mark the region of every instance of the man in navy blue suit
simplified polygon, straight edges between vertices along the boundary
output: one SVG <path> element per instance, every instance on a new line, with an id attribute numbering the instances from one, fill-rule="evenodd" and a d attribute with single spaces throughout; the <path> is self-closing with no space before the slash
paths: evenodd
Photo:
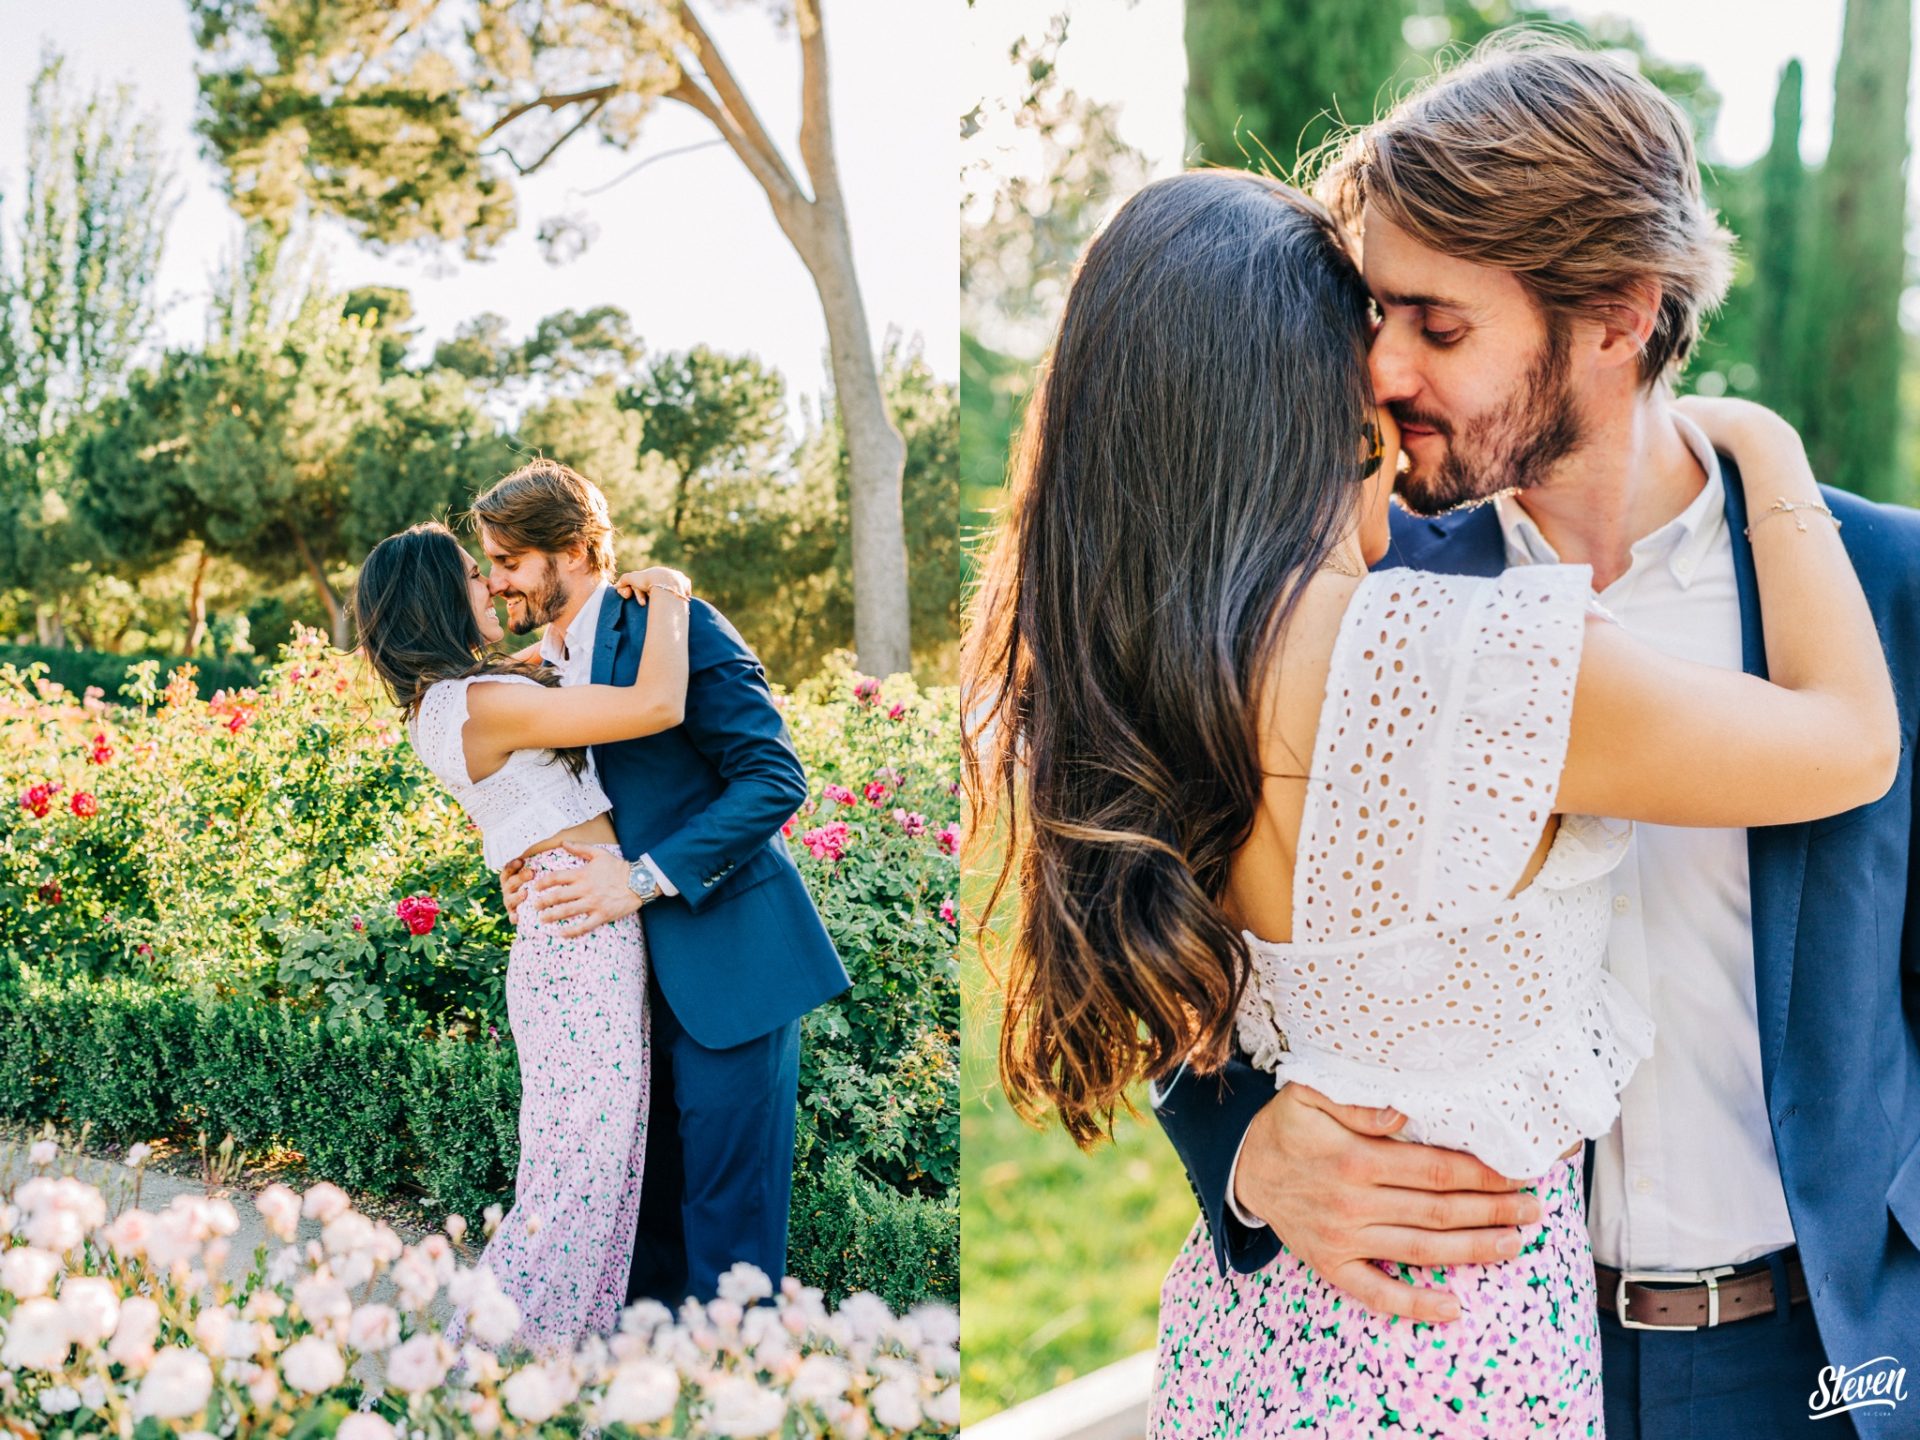
<path id="1" fill-rule="evenodd" d="M 652 1100 L 639 1222 L 627 1296 L 677 1305 L 688 1296 L 713 1299 L 721 1275 L 737 1262 L 750 1262 L 776 1282 L 784 1275 L 796 1116 L 801 1016 L 848 988 L 848 978 L 780 831 L 809 793 L 806 777 L 756 656 L 714 607 L 695 599 L 690 609 L 688 691 L 683 725 L 659 734 L 591 748 L 622 852 L 577 851 L 587 864 L 540 888 L 542 914 L 580 931 L 639 910 L 648 946 Z M 633 684 L 646 638 L 648 609 L 613 588 L 612 528 L 602 492 L 569 467 L 540 459 L 496 484 L 473 504 L 494 594 L 507 601 L 509 628 L 520 635 L 545 625 L 539 653 L 567 683 Z M 506 878 L 509 911 L 517 905 L 523 882 L 514 866 Z"/>
<path id="2" fill-rule="evenodd" d="M 1620 1123 L 1587 1150 L 1588 1216 L 1594 1244 L 1609 1439 L 1801 1434 L 1816 1420 L 1848 1414 L 1866 1436 L 1920 1435 L 1920 1386 L 1899 1373 L 1920 1363 L 1920 915 L 1907 896 L 1919 878 L 1912 751 L 1920 705 L 1920 514 L 1828 491 L 1888 652 L 1902 716 L 1903 752 L 1896 784 L 1875 804 L 1817 823 L 1741 832 L 1642 826 L 1616 881 L 1608 967 L 1656 1018 L 1656 1047 L 1623 1091 Z M 1670 383 L 1727 283 L 1729 239 L 1703 205 L 1687 121 L 1652 85 L 1609 60 L 1559 44 L 1511 43 L 1479 55 L 1363 132 L 1323 180 L 1323 192 L 1363 246 L 1365 276 L 1381 315 L 1370 361 L 1378 400 L 1399 421 L 1407 467 L 1379 563 L 1479 575 L 1526 563 L 1590 563 L 1601 600 L 1635 634 L 1689 658 L 1765 674 L 1758 606 L 1739 475 L 1671 405 Z M 1398 1285 L 1370 1261 L 1433 1265 L 1494 1262 L 1538 1205 L 1471 1157 L 1389 1139 L 1404 1120 L 1286 1087 L 1237 1058 L 1218 1076 L 1181 1071 L 1154 1093 L 1156 1111 L 1188 1169 L 1223 1267 L 1258 1270 L 1283 1244 L 1370 1308 L 1437 1320 L 1440 1292 Z"/>

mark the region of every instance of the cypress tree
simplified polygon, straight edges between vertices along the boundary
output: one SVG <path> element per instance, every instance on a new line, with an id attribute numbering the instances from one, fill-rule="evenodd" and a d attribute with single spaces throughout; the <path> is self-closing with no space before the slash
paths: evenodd
<path id="1" fill-rule="evenodd" d="M 1877 499 L 1894 499 L 1903 489 L 1897 472 L 1898 392 L 1903 347 L 1898 316 L 1905 264 L 1907 108 L 1911 39 L 1911 0 L 1848 0 L 1836 79 L 1832 146 L 1817 189 L 1817 252 L 1803 282 L 1809 325 L 1804 367 L 1808 387 L 1802 427 L 1816 471 L 1823 479 Z"/>
<path id="2" fill-rule="evenodd" d="M 1776 95 L 1771 145 L 1760 166 L 1761 216 L 1753 252 L 1757 352 L 1762 357 L 1760 398 L 1798 424 L 1804 378 L 1794 327 L 1796 319 L 1793 304 L 1801 279 L 1798 262 L 1808 176 L 1800 155 L 1803 71 L 1797 57 L 1784 66 Z"/>
<path id="3" fill-rule="evenodd" d="M 1193 160 L 1232 166 L 1244 164 L 1244 154 L 1260 159 L 1263 146 L 1286 170 L 1331 131 L 1330 111 L 1355 124 L 1372 120 L 1376 102 L 1408 53 L 1401 29 L 1408 7 L 1387 0 L 1187 0 L 1184 35 L 1188 59 L 1187 115 Z"/>

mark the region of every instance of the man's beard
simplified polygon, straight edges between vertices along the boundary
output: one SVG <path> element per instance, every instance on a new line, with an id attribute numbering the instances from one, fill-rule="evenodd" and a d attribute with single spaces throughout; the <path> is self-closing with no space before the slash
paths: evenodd
<path id="1" fill-rule="evenodd" d="M 1457 436 L 1449 422 L 1395 403 L 1389 407 L 1398 423 L 1430 427 L 1447 441 L 1443 458 L 1431 472 L 1412 468 L 1398 479 L 1396 490 L 1406 508 L 1418 515 L 1431 516 L 1511 490 L 1522 490 L 1545 482 L 1553 466 L 1580 446 L 1585 436 L 1567 379 L 1568 337 L 1565 325 L 1550 323 L 1548 334 L 1517 395 L 1496 410 L 1467 421 Z"/>
<path id="2" fill-rule="evenodd" d="M 545 574 L 532 590 L 507 593 L 509 626 L 513 634 L 523 635 L 552 622 L 566 605 L 567 597 L 555 559 L 548 555 L 545 562 Z M 524 603 L 524 613 L 516 621 L 511 600 L 517 594 Z"/>

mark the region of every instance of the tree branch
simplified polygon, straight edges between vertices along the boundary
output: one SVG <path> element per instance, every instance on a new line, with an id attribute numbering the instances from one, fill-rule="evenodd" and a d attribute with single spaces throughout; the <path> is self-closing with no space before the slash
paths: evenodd
<path id="1" fill-rule="evenodd" d="M 503 146 L 485 153 L 503 155 L 521 177 L 532 175 L 545 165 L 561 147 L 581 129 L 590 123 L 609 104 L 609 99 L 604 98 L 597 101 L 584 112 L 579 119 L 558 138 L 530 165 L 522 166 L 507 147 Z"/>
<path id="2" fill-rule="evenodd" d="M 767 165 L 777 169 L 787 189 L 804 201 L 807 197 L 760 121 L 751 103 L 739 85 L 718 49 L 685 0 L 680 0 L 676 10 L 692 41 L 701 66 L 721 105 L 731 117 L 743 138 L 763 154 Z"/>
<path id="3" fill-rule="evenodd" d="M 802 66 L 802 115 L 799 136 L 800 153 L 808 172 L 816 199 L 838 210 L 843 203 L 834 148 L 823 15 L 824 0 L 796 0 L 796 21 L 800 39 Z"/>
<path id="4" fill-rule="evenodd" d="M 807 199 L 777 156 L 769 157 L 744 134 L 724 107 L 689 77 L 683 77 L 664 97 L 684 104 L 706 118 L 741 160 L 766 193 L 783 228 L 791 235 L 803 212 Z"/>
<path id="5" fill-rule="evenodd" d="M 482 140 L 489 139 L 516 120 L 537 109 L 558 110 L 573 104 L 597 100 L 603 103 L 619 92 L 618 84 L 607 84 L 576 92 L 540 97 L 512 107 L 478 137 Z"/>

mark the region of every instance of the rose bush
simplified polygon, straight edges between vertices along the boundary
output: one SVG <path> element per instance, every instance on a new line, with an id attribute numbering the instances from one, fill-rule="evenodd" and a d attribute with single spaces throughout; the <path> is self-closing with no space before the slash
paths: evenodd
<path id="1" fill-rule="evenodd" d="M 737 1265 L 711 1304 L 687 1303 L 677 1314 L 652 1301 L 627 1307 L 615 1334 L 537 1357 L 516 1344 L 519 1310 L 484 1270 L 468 1268 L 464 1218 L 410 1247 L 388 1226 L 354 1211 L 338 1188 L 321 1183 L 301 1195 L 275 1184 L 257 1202 L 271 1238 L 248 1257 L 231 1253 L 239 1218 L 228 1201 L 183 1194 L 160 1212 L 111 1207 L 95 1186 L 49 1173 L 50 1145 L 35 1146 L 34 1173 L 0 1203 L 0 1431 L 22 1435 L 274 1434 L 368 1440 L 413 1436 L 575 1437 L 591 1426 L 607 1437 L 669 1435 L 913 1438 L 954 1433 L 958 1423 L 958 1315 L 934 1304 L 898 1316 L 872 1295 L 855 1295 L 833 1311 L 818 1291 Z M 456 1350 L 434 1317 L 441 1296 L 467 1314 L 469 1340 Z"/>
<path id="2" fill-rule="evenodd" d="M 397 717 L 359 662 L 311 631 L 298 636 L 258 687 L 200 697 L 189 673 L 139 669 L 122 705 L 66 692 L 39 673 L 0 666 L 0 799 L 0 901 L 0 983 L 15 982 L 24 1014 L 61 988 L 125 982 L 159 998 L 176 991 L 198 1007 L 278 1008 L 338 1032 L 338 1046 L 377 1032 L 403 1048 L 459 1042 L 512 1052 L 503 985 L 511 930 L 470 822 L 414 757 Z M 812 795 L 785 828 L 788 843 L 854 980 L 850 992 L 806 1018 L 797 1192 L 866 1183 L 948 1207 L 958 1165 L 956 932 L 951 901 L 957 882 L 956 700 L 952 690 L 921 692 L 907 676 L 875 682 L 839 661 L 780 701 L 813 785 Z M 287 1107 L 226 1095 L 274 1088 L 234 1065 L 212 1078 L 161 1054 L 136 1059 L 153 1078 L 141 1102 L 86 1116 L 126 1139 L 147 1138 L 123 1126 L 185 1127 L 225 1109 L 277 1115 Z M 456 1174 L 437 1157 L 412 1164 L 444 1204 L 510 1183 L 489 1145 Z M 43 1063 L 26 1054 L 66 1022 L 37 1020 L 0 1043 L 0 1105 L 9 1103 L 4 1076 Z M 24 1086 L 39 1118 L 76 1119 L 80 1094 L 106 1082 L 68 1075 L 65 1096 L 43 1081 Z M 396 1152 L 434 1149 L 425 1119 L 386 1138 Z M 284 1142 L 268 1128 L 241 1136 L 249 1145 Z"/>

